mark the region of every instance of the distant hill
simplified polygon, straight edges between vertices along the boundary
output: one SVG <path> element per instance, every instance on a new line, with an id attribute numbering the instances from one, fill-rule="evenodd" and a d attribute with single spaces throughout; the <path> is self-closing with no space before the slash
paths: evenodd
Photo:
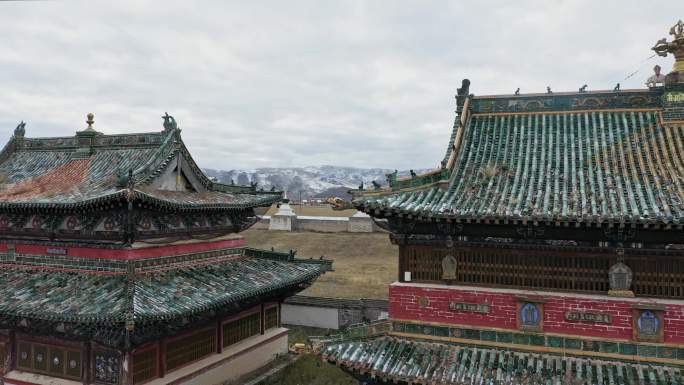
<path id="1" fill-rule="evenodd" d="M 232 179 L 235 184 L 246 185 L 255 182 L 266 190 L 273 188 L 287 191 L 289 198 L 299 200 L 301 195 L 301 199 L 320 198 L 335 196 L 345 199 L 351 198 L 346 190 L 358 188 L 362 181 L 365 186 L 369 186 L 374 181 L 386 185 L 386 174 L 393 172 L 395 170 L 374 168 L 369 169 L 334 166 L 313 166 L 298 168 L 262 168 L 247 170 L 225 170 L 203 169 L 208 176 L 217 178 L 220 182 L 230 184 Z M 410 174 L 408 170 L 399 171 L 399 176 L 406 176 Z M 416 170 L 420 174 L 429 170 Z"/>

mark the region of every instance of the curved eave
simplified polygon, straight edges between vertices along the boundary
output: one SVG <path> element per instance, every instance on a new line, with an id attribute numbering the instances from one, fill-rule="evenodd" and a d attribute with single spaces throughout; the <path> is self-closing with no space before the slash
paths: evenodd
<path id="1" fill-rule="evenodd" d="M 135 190 L 135 197 L 143 202 L 149 203 L 153 204 L 162 209 L 185 210 L 211 210 L 234 209 L 246 209 L 267 206 L 280 201 L 283 197 L 278 193 L 266 193 L 242 194 L 238 195 L 247 195 L 256 198 L 247 202 L 237 203 L 208 203 L 196 204 L 172 202 L 154 197 L 142 191 Z"/>
<path id="2" fill-rule="evenodd" d="M 273 292 L 294 288 L 301 285 L 310 283 L 321 275 L 321 270 L 311 271 L 292 281 L 273 284 L 231 297 L 217 300 L 217 301 L 182 311 L 170 312 L 162 314 L 148 315 L 141 315 L 137 314 L 133 317 L 135 321 L 166 320 L 190 315 L 212 310 L 217 308 L 247 300 L 253 297 L 263 296 Z"/>
<path id="3" fill-rule="evenodd" d="M 308 264 L 309 270 L 301 273 L 289 280 L 270 284 L 235 295 L 226 295 L 222 298 L 218 298 L 202 305 L 190 307 L 180 311 L 171 311 L 154 314 L 134 314 L 133 320 L 137 322 L 145 321 L 166 320 L 197 314 L 247 300 L 254 297 L 266 296 L 270 294 L 285 290 L 291 290 L 306 284 L 310 284 L 323 273 L 321 266 L 314 264 Z M 0 309 L 0 316 L 31 319 L 53 322 L 85 323 L 90 324 L 98 323 L 119 324 L 127 322 L 125 312 L 118 312 L 114 314 L 101 313 L 83 314 L 53 313 L 40 313 L 27 310 L 15 310 L 10 308 Z"/>
<path id="4" fill-rule="evenodd" d="M 684 218 L 658 218 L 630 217 L 622 218 L 593 216 L 589 215 L 582 217 L 559 216 L 557 217 L 546 215 L 537 216 L 521 215 L 504 216 L 498 215 L 485 215 L 457 214 L 432 210 L 414 210 L 395 207 L 383 203 L 362 201 L 353 201 L 355 208 L 373 216 L 378 216 L 374 213 L 378 210 L 386 216 L 396 215 L 439 220 L 447 220 L 464 223 L 488 223 L 493 224 L 526 223 L 536 224 L 545 223 L 564 227 L 571 226 L 592 225 L 599 226 L 603 225 L 624 226 L 636 225 L 645 226 L 668 226 L 680 229 L 684 226 Z"/>
<path id="5" fill-rule="evenodd" d="M 128 192 L 127 190 L 120 190 L 113 193 L 103 195 L 74 202 L 5 202 L 0 202 L 0 210 L 51 210 L 55 209 L 62 210 L 79 210 L 91 208 L 100 204 L 107 203 L 121 199 L 125 200 Z"/>
<path id="6" fill-rule="evenodd" d="M 246 194 L 236 193 L 239 195 L 248 195 L 255 198 L 248 201 L 239 203 L 207 203 L 201 204 L 183 203 L 179 203 L 157 198 L 138 190 L 134 190 L 133 194 L 136 199 L 146 203 L 150 203 L 162 209 L 177 210 L 210 210 L 233 209 L 245 209 L 257 207 L 267 206 L 282 200 L 282 195 L 278 192 L 259 192 L 252 194 Z M 12 211 L 15 210 L 53 210 L 68 211 L 85 210 L 95 208 L 100 205 L 117 201 L 124 201 L 128 199 L 128 190 L 123 189 L 112 193 L 93 198 L 86 199 L 81 201 L 64 203 L 62 202 L 0 202 L 0 210 Z"/>

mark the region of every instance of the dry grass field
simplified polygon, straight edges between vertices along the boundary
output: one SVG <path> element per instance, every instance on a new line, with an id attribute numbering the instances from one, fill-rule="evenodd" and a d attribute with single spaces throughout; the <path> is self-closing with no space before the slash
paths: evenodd
<path id="1" fill-rule="evenodd" d="M 300 293 L 304 295 L 347 298 L 375 298 L 386 299 L 388 295 L 388 284 L 396 280 L 397 276 L 398 250 L 397 246 L 391 244 L 387 233 L 327 233 L 274 231 L 251 229 L 241 233 L 246 240 L 248 246 L 267 249 L 274 248 L 280 251 L 297 250 L 297 257 L 320 257 L 321 255 L 334 260 L 334 272 L 329 272 L 320 277 L 311 287 Z"/>

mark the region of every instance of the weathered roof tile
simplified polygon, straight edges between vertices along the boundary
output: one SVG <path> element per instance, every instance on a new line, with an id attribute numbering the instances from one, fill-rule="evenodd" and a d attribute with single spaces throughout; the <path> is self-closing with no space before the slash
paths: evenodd
<path id="1" fill-rule="evenodd" d="M 103 275 L 96 272 L 72 272 L 40 270 L 38 266 L 30 265 L 22 269 L 14 268 L 0 268 L 0 280 L 4 283 L 0 289 L 0 315 L 18 316 L 57 321 L 99 322 L 120 322 L 125 320 L 127 307 L 132 302 L 134 320 L 173 318 L 191 314 L 275 290 L 312 281 L 323 272 L 324 265 L 302 261 L 284 261 L 243 256 L 211 264 L 160 271 L 143 271 L 136 273 L 133 283 L 133 297 L 129 298 L 127 290 L 127 278 L 125 274 L 115 274 Z"/>
<path id="2" fill-rule="evenodd" d="M 418 341 L 391 337 L 382 337 L 368 340 L 351 340 L 331 342 L 321 347 L 318 353 L 325 359 L 359 372 L 388 380 L 419 384 L 442 385 L 470 383 L 498 385 L 535 384 L 583 384 L 588 383 L 600 385 L 629 384 L 657 385 L 667 383 L 683 383 L 684 376 L 680 368 L 665 366 L 613 361 L 595 358 L 564 356 L 542 353 L 514 351 Z"/>
<path id="3" fill-rule="evenodd" d="M 676 126 L 661 125 L 658 110 L 600 110 L 576 112 L 473 114 L 466 124 L 454 165 L 444 186 L 428 185 L 403 191 L 363 192 L 354 202 L 365 210 L 390 209 L 406 213 L 463 219 L 523 219 L 543 221 L 684 224 L 684 128 Z"/>
<path id="4" fill-rule="evenodd" d="M 121 196 L 124 187 L 119 179 L 132 171 L 137 197 L 157 200 L 171 206 L 226 208 L 245 208 L 270 204 L 281 199 L 281 194 L 277 192 L 257 192 L 255 188 L 246 186 L 227 186 L 211 182 L 196 165 L 183 143 L 178 130 L 171 130 L 167 132 L 124 135 L 97 135 L 94 140 L 92 155 L 82 157 L 78 152 L 78 143 L 70 138 L 12 138 L 0 154 L 0 207 L 29 206 L 33 207 L 78 205 L 97 200 L 114 199 Z M 178 157 L 182 157 L 190 172 L 196 176 L 202 186 L 198 191 L 170 191 L 154 187 L 151 183 Z"/>

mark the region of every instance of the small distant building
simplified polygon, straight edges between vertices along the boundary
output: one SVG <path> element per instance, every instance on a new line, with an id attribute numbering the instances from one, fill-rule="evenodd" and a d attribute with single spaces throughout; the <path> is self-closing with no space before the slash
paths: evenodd
<path id="1" fill-rule="evenodd" d="M 671 29 L 674 41 L 660 40 L 653 49 L 660 54 L 675 54 L 674 70 L 664 78 L 664 85 L 646 89 L 569 92 L 480 96 L 470 94 L 470 81 L 464 80 L 456 98 L 457 117 L 440 170 L 404 179 L 390 178 L 390 188 L 354 191 L 354 206 L 372 216 L 386 219 L 391 241 L 399 246 L 398 280 L 389 286 L 389 316 L 392 331 L 378 338 L 332 340 L 320 349 L 321 356 L 374 383 L 444 384 L 671 384 L 684 382 L 684 28 L 681 21 Z"/>
<path id="2" fill-rule="evenodd" d="M 296 295 L 287 299 L 282 305 L 282 323 L 290 325 L 297 325 L 337 330 L 346 328 L 352 325 L 371 321 L 375 321 L 387 318 L 388 301 L 379 299 L 356 299 L 330 298 Z"/>
<path id="3" fill-rule="evenodd" d="M 256 222 L 255 208 L 270 205 L 281 199 L 281 192 L 259 192 L 252 186 L 226 186 L 208 178 L 193 160 L 172 117 L 165 115 L 164 131 L 138 134 L 106 135 L 93 129 L 93 115 L 89 115 L 87 128 L 69 137 L 27 138 L 23 121 L 0 153 L 0 380 L 5 385 L 51 384 L 56 385 L 99 384 L 111 385 L 214 384 L 238 377 L 265 364 L 277 354 L 287 352 L 287 330 L 281 327 L 280 307 L 283 300 L 310 285 L 331 264 L 324 260 L 297 260 L 293 255 L 247 248 L 238 234 Z"/>
<path id="4" fill-rule="evenodd" d="M 269 230 L 292 231 L 296 229 L 297 221 L 297 217 L 296 213 L 292 210 L 288 199 L 283 199 L 282 203 L 278 205 L 277 212 L 270 217 L 269 226 Z"/>

